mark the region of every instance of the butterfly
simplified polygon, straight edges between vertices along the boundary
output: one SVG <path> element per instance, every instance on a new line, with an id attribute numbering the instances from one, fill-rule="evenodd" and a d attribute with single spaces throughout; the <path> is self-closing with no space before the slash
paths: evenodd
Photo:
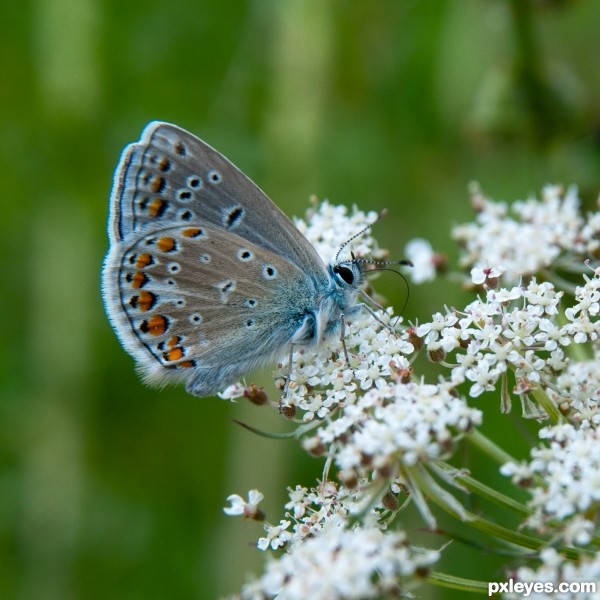
<path id="1" fill-rule="evenodd" d="M 343 333 L 345 320 L 362 306 L 357 300 L 365 274 L 364 260 L 354 258 L 325 265 L 309 242 L 281 210 L 257 186 L 221 154 L 189 132 L 166 122 L 150 122 L 143 131 L 140 140 L 125 147 L 115 172 L 110 201 L 108 223 L 109 249 L 102 268 L 102 292 L 106 313 L 124 349 L 135 359 L 140 374 L 149 384 L 184 382 L 189 393 L 200 397 L 211 396 L 255 370 L 274 362 L 287 351 L 291 358 L 294 347 L 320 345 L 330 334 Z"/>

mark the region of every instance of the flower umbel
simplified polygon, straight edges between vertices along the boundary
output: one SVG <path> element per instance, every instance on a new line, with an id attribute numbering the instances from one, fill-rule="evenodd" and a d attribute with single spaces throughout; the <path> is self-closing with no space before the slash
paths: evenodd
<path id="1" fill-rule="evenodd" d="M 581 215 L 576 188 L 545 187 L 540 201 L 533 198 L 511 205 L 491 201 L 474 185 L 471 196 L 477 215 L 474 222 L 454 228 L 453 235 L 464 248 L 460 263 L 471 275 L 448 274 L 467 283 L 473 295 L 460 307 L 441 306 L 438 312 L 409 327 L 390 308 L 355 314 L 346 323 L 344 342 L 351 364 L 346 363 L 341 340 L 334 335 L 316 350 L 297 348 L 293 355 L 291 374 L 284 360 L 274 373 L 278 388 L 287 392 L 273 405 L 296 424 L 295 435 L 309 455 L 326 458 L 323 480 L 312 489 L 298 485 L 288 488 L 289 500 L 273 526 L 267 522 L 256 546 L 270 555 L 262 575 L 243 586 L 241 598 L 392 598 L 407 594 L 423 581 L 475 591 L 487 589 L 476 571 L 471 580 L 431 571 L 452 534 L 438 529 L 438 511 L 444 511 L 460 522 L 460 542 L 469 543 L 468 528 L 486 533 L 488 553 L 508 542 L 506 575 L 520 581 L 598 581 L 600 570 L 597 554 L 600 543 L 600 410 L 600 267 L 591 261 L 600 255 L 600 214 Z M 323 203 L 313 208 L 306 219 L 296 224 L 327 261 L 346 240 L 375 220 L 376 216 Z M 500 491 L 477 479 L 463 465 L 465 442 L 494 460 L 509 487 Z M 425 240 L 415 240 L 406 250 L 415 266 L 414 282 L 428 282 L 441 273 L 442 257 Z M 520 402 L 522 416 L 537 428 L 538 441 L 525 456 L 513 456 L 513 440 L 522 433 L 507 416 L 514 398 Z M 438 536 L 428 550 L 408 542 L 412 535 L 401 517 L 409 504 L 416 506 L 424 525 Z M 504 526 L 481 510 L 473 513 L 465 494 L 477 494 L 519 516 L 521 527 Z M 251 491 L 248 501 L 230 495 L 228 514 L 256 517 L 260 493 Z M 383 257 L 369 229 L 348 248 L 357 255 Z M 484 414 L 503 421 L 504 438 L 495 443 L 480 432 Z M 438 370 L 435 378 L 416 373 L 423 354 Z M 513 497 L 519 486 L 529 495 L 525 504 Z M 226 397 L 242 396 L 241 388 L 232 388 Z M 459 543 L 446 551 L 459 551 Z"/>

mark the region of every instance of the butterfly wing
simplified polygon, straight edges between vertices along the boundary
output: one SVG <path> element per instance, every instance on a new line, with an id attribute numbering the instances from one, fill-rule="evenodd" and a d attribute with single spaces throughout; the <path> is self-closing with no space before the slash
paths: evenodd
<path id="1" fill-rule="evenodd" d="M 307 316 L 330 281 L 325 266 L 312 246 L 271 200 L 227 159 L 193 135 L 173 125 L 153 121 L 145 128 L 140 141 L 125 148 L 116 171 L 110 203 L 109 218 L 110 248 L 103 267 L 103 294 L 107 313 L 123 346 L 135 359 L 146 380 L 156 383 L 185 380 L 189 391 L 199 396 L 210 395 L 277 356 L 299 330 L 306 331 Z"/>
<path id="2" fill-rule="evenodd" d="M 165 223 L 189 224 L 201 221 L 232 232 L 249 241 L 285 258 L 291 262 L 308 268 L 308 274 L 322 280 L 326 275 L 325 267 L 314 249 L 282 211 L 246 176 L 221 154 L 189 132 L 171 124 L 151 121 L 145 128 L 139 142 L 128 146 L 124 151 L 117 169 L 111 199 L 109 223 L 109 235 L 113 243 L 125 239 L 132 233 L 159 228 Z"/>
<path id="3" fill-rule="evenodd" d="M 308 309 L 315 305 L 316 291 L 299 267 L 277 255 L 229 231 L 207 224 L 166 227 L 112 247 L 104 269 L 104 292 L 107 311 L 123 345 L 135 358 L 144 378 L 151 383 L 186 381 L 189 391 L 199 396 L 210 395 L 278 356 L 306 319 Z"/>

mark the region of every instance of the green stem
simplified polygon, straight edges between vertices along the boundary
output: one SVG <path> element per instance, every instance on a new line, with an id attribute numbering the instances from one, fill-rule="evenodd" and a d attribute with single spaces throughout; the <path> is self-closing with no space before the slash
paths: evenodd
<path id="1" fill-rule="evenodd" d="M 575 295 L 577 285 L 576 285 L 562 277 L 558 275 L 555 271 L 551 271 L 547 269 L 541 270 L 541 272 L 545 279 L 553 283 L 555 286 L 573 296 Z"/>
<path id="2" fill-rule="evenodd" d="M 461 507 L 461 515 L 457 514 L 455 510 L 444 499 L 440 499 L 437 495 L 433 495 L 429 498 L 447 513 L 460 520 L 467 525 L 484 533 L 498 539 L 522 548 L 538 552 L 547 545 L 547 541 L 525 534 L 492 522 L 484 518 Z M 576 560 L 581 557 L 581 552 L 573 548 L 560 548 L 559 551 L 565 555 L 568 559 Z"/>
<path id="3" fill-rule="evenodd" d="M 495 538 L 521 548 L 538 552 L 548 545 L 548 541 L 531 536 L 500 525 L 467 510 L 461 504 L 459 513 L 455 508 L 455 502 L 448 502 L 448 499 L 437 494 L 426 490 L 431 501 L 433 502 L 449 514 L 469 526 Z M 586 553 L 575 548 L 561 547 L 556 549 L 570 560 L 577 560 Z M 428 483 L 422 476 L 422 472 L 416 469 L 411 475 L 416 476 L 417 484 Z"/>
<path id="4" fill-rule="evenodd" d="M 517 460 L 503 449 L 494 443 L 477 429 L 473 429 L 464 437 L 470 442 L 496 462 L 501 465 L 511 462 L 518 463 Z"/>
<path id="5" fill-rule="evenodd" d="M 587 345 L 574 342 L 566 347 L 566 354 L 578 362 L 590 361 L 593 357 L 592 353 L 588 351 Z"/>
<path id="6" fill-rule="evenodd" d="M 531 391 L 538 404 L 548 415 L 553 424 L 559 424 L 562 420 L 562 416 L 556 405 L 546 393 L 542 387 L 537 386 Z"/>
<path id="7" fill-rule="evenodd" d="M 412 469 L 410 474 L 420 488 L 429 496 L 430 500 L 455 518 L 485 533 L 507 542 L 511 544 L 532 550 L 540 550 L 543 546 L 545 542 L 536 538 L 532 537 L 493 523 L 466 509 L 452 496 L 452 502 L 448 498 L 449 494 L 442 496 L 431 485 L 431 477 L 426 475 L 424 471 L 420 469 Z"/>
<path id="8" fill-rule="evenodd" d="M 484 593 L 488 594 L 488 582 L 468 579 L 439 572 L 431 572 L 426 579 L 427 582 L 442 587 L 460 590 L 465 592 Z"/>
<path id="9" fill-rule="evenodd" d="M 462 485 L 470 491 L 479 495 L 479 496 L 488 500 L 499 506 L 506 508 L 523 516 L 529 516 L 533 511 L 523 504 L 475 479 L 469 475 L 464 475 L 459 472 L 453 476 L 454 480 Z M 435 463 L 441 468 L 449 472 L 456 470 L 442 460 Z"/>
<path id="10" fill-rule="evenodd" d="M 512 544 L 536 551 L 539 551 L 548 545 L 548 542 L 528 535 L 517 532 L 497 524 L 491 522 L 476 515 L 472 514 L 468 524 L 476 529 Z M 571 560 L 578 560 L 585 553 L 574 548 L 562 547 L 556 549 L 567 558 Z"/>

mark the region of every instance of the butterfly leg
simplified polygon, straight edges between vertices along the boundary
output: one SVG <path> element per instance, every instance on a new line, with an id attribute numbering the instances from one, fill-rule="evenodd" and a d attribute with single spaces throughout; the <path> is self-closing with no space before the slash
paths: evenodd
<path id="1" fill-rule="evenodd" d="M 290 344 L 290 348 L 288 364 L 288 370 L 284 387 L 282 395 L 282 399 L 285 398 L 287 399 L 289 394 L 289 384 L 291 376 L 293 364 L 293 360 L 294 344 Z"/>
<path id="2" fill-rule="evenodd" d="M 378 322 L 391 333 L 395 333 L 394 329 L 388 324 L 382 321 L 380 317 L 365 303 L 361 303 L 356 306 L 364 309 Z M 383 310 L 379 305 L 376 306 Z"/>
<path id="3" fill-rule="evenodd" d="M 377 309 L 384 312 L 385 311 L 384 307 L 377 302 L 367 294 L 364 290 L 360 290 L 360 295 L 373 305 Z M 391 332 L 393 332 L 393 328 L 389 325 L 384 323 L 374 314 L 372 310 L 369 310 L 370 314 L 383 325 Z M 401 318 L 401 314 L 395 316 L 395 320 L 396 322 Z M 361 305 L 368 309 L 368 305 L 364 304 Z"/>
<path id="4" fill-rule="evenodd" d="M 349 355 L 347 349 L 345 341 L 345 332 L 346 328 L 345 321 L 345 315 L 342 313 L 340 317 L 340 334 L 345 360 L 348 367 L 350 367 Z"/>

